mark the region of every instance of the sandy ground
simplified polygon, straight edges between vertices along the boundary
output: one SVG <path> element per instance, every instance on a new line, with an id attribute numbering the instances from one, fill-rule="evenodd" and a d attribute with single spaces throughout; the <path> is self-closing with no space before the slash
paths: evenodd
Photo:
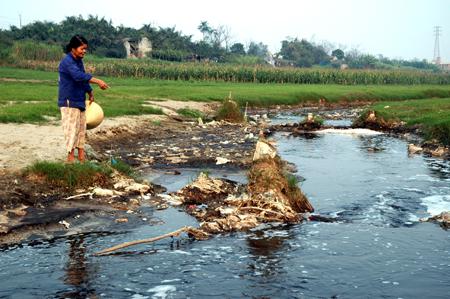
<path id="1" fill-rule="evenodd" d="M 36 161 L 42 160 L 57 161 L 61 161 L 65 160 L 64 140 L 62 128 L 58 121 L 54 124 L 41 125 L 25 124 L 0 124 L 0 172 L 11 172 L 20 170 Z M 92 130 L 88 131 L 88 135 L 97 134 L 102 134 L 107 130 L 115 127 L 126 126 L 130 128 L 136 127 L 146 121 L 155 121 L 167 119 L 167 116 L 155 115 L 144 115 L 140 116 L 121 117 L 111 118 L 106 118 L 100 126 Z M 212 108 L 211 103 L 191 102 L 186 102 L 167 100 L 169 101 L 155 101 L 149 102 L 152 106 L 164 108 L 167 115 L 176 115 L 176 110 L 182 108 L 196 109 L 205 112 L 210 112 Z"/>
<path id="2" fill-rule="evenodd" d="M 169 115 L 177 115 L 176 110 L 184 108 L 199 110 L 208 115 L 210 115 L 214 113 L 218 106 L 218 103 L 214 102 L 205 103 L 205 102 L 182 101 L 178 101 L 167 99 L 163 100 L 157 101 L 156 100 L 148 101 L 144 105 L 152 106 L 161 108 L 164 114 Z"/>
<path id="3" fill-rule="evenodd" d="M 63 133 L 61 126 L 51 125 L 13 124 L 0 124 L 0 169 L 13 171 L 18 170 L 28 165 L 37 160 L 56 160 L 63 159 L 65 154 Z"/>

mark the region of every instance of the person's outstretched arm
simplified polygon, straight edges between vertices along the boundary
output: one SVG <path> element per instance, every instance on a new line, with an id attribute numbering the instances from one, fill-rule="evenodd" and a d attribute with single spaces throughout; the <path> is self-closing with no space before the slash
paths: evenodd
<path id="1" fill-rule="evenodd" d="M 108 88 L 109 88 L 108 84 L 102 80 L 94 77 L 92 77 L 89 81 L 90 83 L 94 83 L 98 85 L 102 90 L 104 90 Z"/>

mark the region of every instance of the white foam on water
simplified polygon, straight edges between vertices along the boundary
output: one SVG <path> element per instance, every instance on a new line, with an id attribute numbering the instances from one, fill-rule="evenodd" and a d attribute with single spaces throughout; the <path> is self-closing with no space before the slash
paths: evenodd
<path id="1" fill-rule="evenodd" d="M 410 220 L 404 223 L 407 224 L 411 224 L 417 222 L 419 222 L 420 218 L 418 216 L 411 213 L 409 213 L 409 215 L 408 220 Z"/>
<path id="2" fill-rule="evenodd" d="M 368 129 L 361 128 L 353 129 L 335 129 L 329 128 L 331 129 L 326 129 L 322 130 L 314 131 L 314 133 L 332 133 L 336 134 L 355 135 L 380 135 L 384 133 Z"/>
<path id="3" fill-rule="evenodd" d="M 387 204 L 393 200 L 389 197 L 385 196 L 383 193 L 381 194 L 376 195 L 377 201 L 373 203 L 373 205 L 369 207 L 368 208 L 365 212 L 364 214 L 365 218 L 364 217 L 363 222 L 378 223 L 384 223 L 385 219 L 381 211 L 392 210 L 392 207 L 391 207 Z"/>
<path id="4" fill-rule="evenodd" d="M 417 174 L 417 175 L 407 178 L 406 177 L 406 181 L 413 181 L 430 182 L 439 182 L 442 180 L 437 178 L 436 178 L 429 176 L 431 175 L 421 174 Z"/>
<path id="5" fill-rule="evenodd" d="M 174 282 L 181 281 L 181 279 L 177 278 L 175 279 L 170 279 L 161 281 L 161 283 L 165 283 Z"/>
<path id="6" fill-rule="evenodd" d="M 146 299 L 150 298 L 148 296 L 144 296 L 140 294 L 135 294 L 130 298 L 133 299 Z"/>
<path id="7" fill-rule="evenodd" d="M 175 250 L 170 253 L 182 254 L 187 255 L 192 255 L 192 253 L 186 251 L 180 250 Z"/>
<path id="8" fill-rule="evenodd" d="M 432 195 L 434 196 L 430 196 L 423 198 L 422 197 L 422 201 L 421 205 L 427 207 L 427 211 L 430 215 L 434 216 L 446 211 L 450 211 L 450 195 Z"/>
<path id="9" fill-rule="evenodd" d="M 422 190 L 415 188 L 411 188 L 405 187 L 407 188 L 402 188 L 403 190 L 411 192 L 423 193 L 423 190 Z"/>
<path id="10" fill-rule="evenodd" d="M 151 297 L 157 299 L 161 298 L 162 299 L 167 298 L 167 297 L 170 292 L 174 292 L 176 291 L 176 287 L 173 285 L 158 285 L 146 291 L 149 292 L 156 293 Z"/>

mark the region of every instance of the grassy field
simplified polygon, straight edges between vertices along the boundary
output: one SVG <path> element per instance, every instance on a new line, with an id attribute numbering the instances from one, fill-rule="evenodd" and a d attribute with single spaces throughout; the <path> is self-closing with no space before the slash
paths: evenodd
<path id="1" fill-rule="evenodd" d="M 405 121 L 409 125 L 414 125 L 418 124 L 422 125 L 427 138 L 430 139 L 434 138 L 446 145 L 450 145 L 450 98 L 445 98 L 441 99 L 411 100 L 392 102 L 394 101 L 376 103 L 373 108 L 379 116 L 381 116 L 386 120 Z"/>
<path id="2" fill-rule="evenodd" d="M 281 104 L 297 104 L 307 102 L 315 103 L 324 98 L 328 102 L 377 101 L 393 101 L 413 99 L 423 99 L 435 97 L 442 98 L 450 98 L 450 85 L 341 85 L 297 84 L 268 84 L 190 81 L 180 81 L 106 77 L 101 77 L 110 84 L 111 88 L 106 91 L 101 91 L 94 86 L 96 99 L 102 106 L 107 116 L 132 115 L 162 113 L 159 109 L 141 106 L 146 100 L 164 99 L 204 101 L 220 101 L 228 97 L 230 93 L 233 99 L 237 101 L 242 105 L 246 102 L 254 106 L 265 106 Z M 59 111 L 56 104 L 57 96 L 57 73 L 4 67 L 0 67 L 0 122 L 29 122 L 33 123 L 46 122 L 47 116 L 59 118 Z"/>

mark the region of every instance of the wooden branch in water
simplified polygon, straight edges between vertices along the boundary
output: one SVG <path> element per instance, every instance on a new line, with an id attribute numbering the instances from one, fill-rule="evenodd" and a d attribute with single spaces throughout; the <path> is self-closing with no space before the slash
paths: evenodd
<path id="1" fill-rule="evenodd" d="M 127 247 L 133 246 L 138 244 L 155 242 L 162 239 L 170 237 L 179 236 L 181 233 L 186 232 L 191 234 L 198 240 L 207 239 L 208 234 L 200 230 L 190 227 L 184 227 L 179 229 L 175 231 L 159 236 L 151 238 L 145 239 L 126 242 L 106 249 L 100 251 L 93 254 L 93 255 L 98 256 L 105 255 L 117 250 Z"/>

